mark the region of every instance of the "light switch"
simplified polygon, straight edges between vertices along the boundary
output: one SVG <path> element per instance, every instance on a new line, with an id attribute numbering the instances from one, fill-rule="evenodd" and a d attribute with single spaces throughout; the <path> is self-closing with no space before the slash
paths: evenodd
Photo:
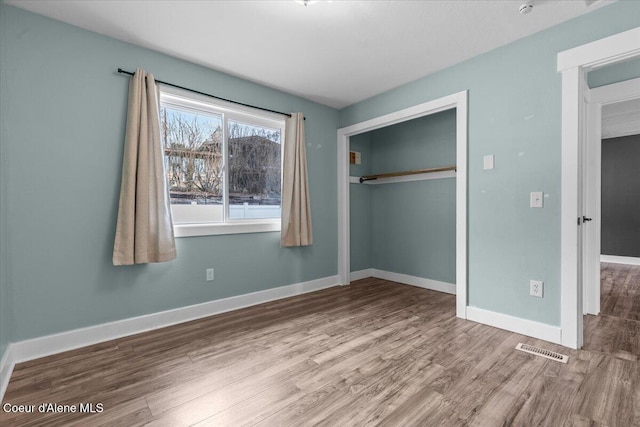
<path id="1" fill-rule="evenodd" d="M 530 207 L 533 208 L 542 208 L 543 206 L 543 192 L 531 192 L 530 195 Z"/>
<path id="2" fill-rule="evenodd" d="M 484 158 L 484 170 L 490 170 L 494 169 L 494 155 L 485 155 Z"/>

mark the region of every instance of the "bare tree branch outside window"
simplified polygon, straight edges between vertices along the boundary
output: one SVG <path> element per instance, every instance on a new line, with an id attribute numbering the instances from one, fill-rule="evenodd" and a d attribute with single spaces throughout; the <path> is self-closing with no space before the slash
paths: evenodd
<path id="1" fill-rule="evenodd" d="M 165 162 L 172 204 L 223 204 L 223 164 L 223 140 L 222 117 L 214 114 L 206 115 L 176 109 L 166 106 L 161 106 L 161 128 L 165 151 Z M 229 204 L 270 205 L 281 205 L 281 135 L 279 129 L 272 129 L 228 120 L 229 188 Z"/>
<path id="2" fill-rule="evenodd" d="M 172 204 L 222 204 L 222 190 L 223 178 L 221 117 L 217 116 L 210 117 L 176 110 L 163 106 L 160 111 L 161 119 L 161 128 L 165 150 L 165 162 Z"/>
<path id="3" fill-rule="evenodd" d="M 279 205 L 281 200 L 281 158 L 280 131 L 243 124 L 229 120 L 229 191 L 231 204 L 240 203 Z"/>

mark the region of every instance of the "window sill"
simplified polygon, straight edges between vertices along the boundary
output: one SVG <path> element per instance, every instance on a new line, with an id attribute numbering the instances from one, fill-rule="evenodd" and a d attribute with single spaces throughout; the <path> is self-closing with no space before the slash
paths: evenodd
<path id="1" fill-rule="evenodd" d="M 276 232 L 281 230 L 281 223 L 279 218 L 275 220 L 268 220 L 252 222 L 213 224 L 178 224 L 174 225 L 174 234 L 176 238 L 183 237 L 188 237 L 216 235 L 252 233 L 269 232 Z"/>

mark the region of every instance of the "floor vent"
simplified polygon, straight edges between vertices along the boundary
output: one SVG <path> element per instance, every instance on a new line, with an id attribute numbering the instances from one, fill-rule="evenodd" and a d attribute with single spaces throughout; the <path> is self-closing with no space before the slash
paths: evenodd
<path id="1" fill-rule="evenodd" d="M 537 347 L 525 344 L 519 343 L 516 347 L 516 349 L 532 354 L 554 360 L 558 362 L 567 363 L 569 358 L 568 356 L 562 354 L 547 350 Z"/>

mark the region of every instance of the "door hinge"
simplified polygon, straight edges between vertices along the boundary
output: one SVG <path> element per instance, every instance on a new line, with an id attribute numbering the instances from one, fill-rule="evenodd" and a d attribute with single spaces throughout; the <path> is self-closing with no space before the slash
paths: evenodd
<path id="1" fill-rule="evenodd" d="M 581 224 L 582 218 L 580 217 L 578 217 L 577 221 L 577 225 L 580 226 Z"/>

